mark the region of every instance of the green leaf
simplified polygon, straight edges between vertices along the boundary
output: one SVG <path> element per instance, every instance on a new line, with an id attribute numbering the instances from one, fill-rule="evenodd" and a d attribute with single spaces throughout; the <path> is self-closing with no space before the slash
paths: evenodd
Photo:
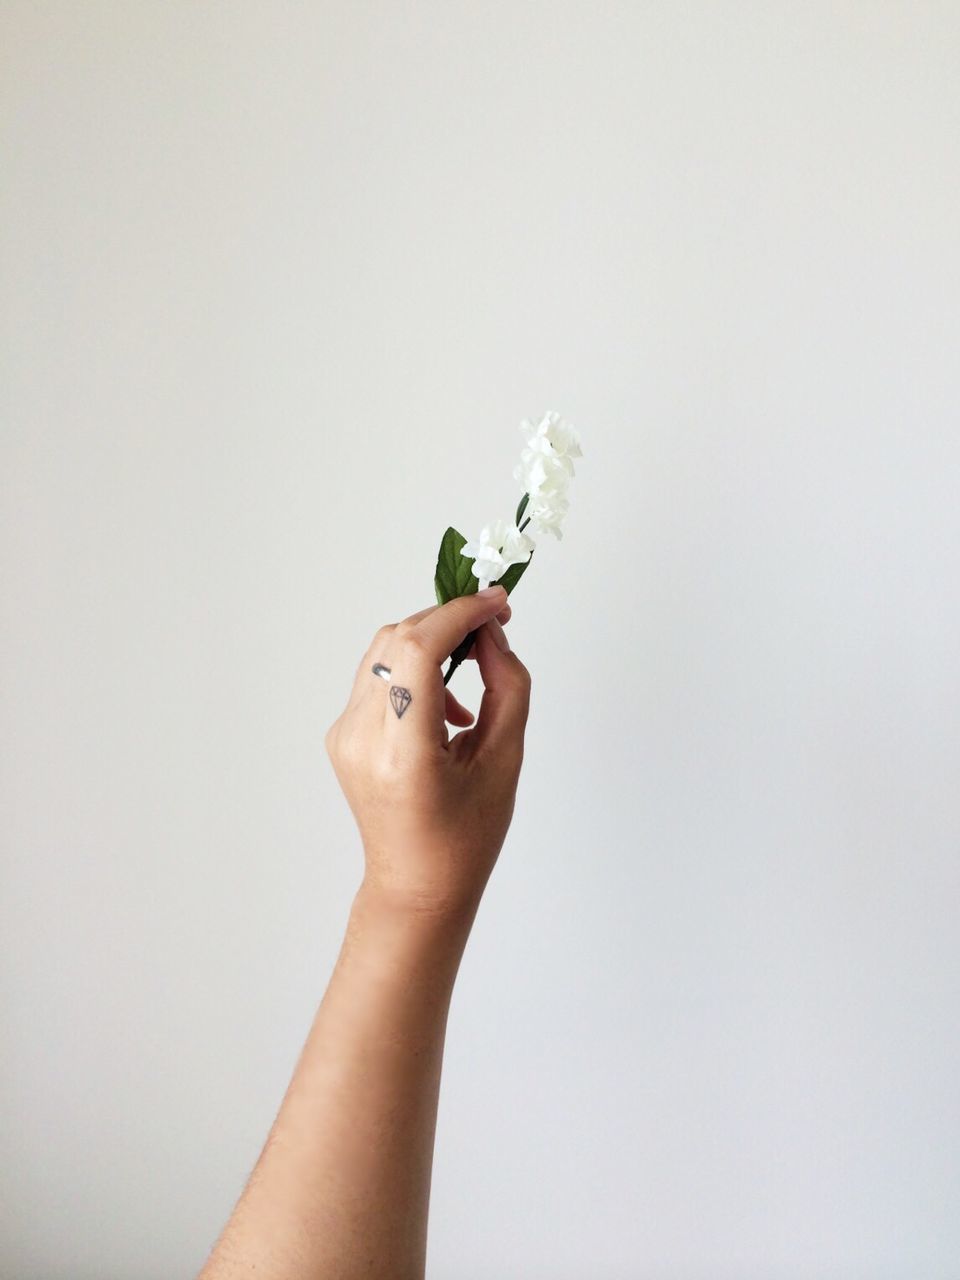
<path id="1" fill-rule="evenodd" d="M 531 557 L 525 562 L 518 564 L 511 565 L 498 581 L 506 590 L 509 595 L 532 560 L 532 552 Z"/>
<path id="2" fill-rule="evenodd" d="M 515 523 L 519 526 L 521 520 L 529 502 L 530 497 L 529 493 L 525 493 L 522 498 L 518 506 L 515 519 Z"/>
<path id="3" fill-rule="evenodd" d="M 438 604 L 443 604 L 452 599 L 476 593 L 479 584 L 476 576 L 472 573 L 473 559 L 462 555 L 461 550 L 468 540 L 453 527 L 449 527 L 443 536 L 440 546 L 435 575 L 435 591 Z"/>

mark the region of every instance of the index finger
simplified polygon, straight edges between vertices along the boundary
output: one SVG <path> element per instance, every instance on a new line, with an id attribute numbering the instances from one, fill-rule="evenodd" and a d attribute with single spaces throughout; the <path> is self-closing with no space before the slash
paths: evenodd
<path id="1" fill-rule="evenodd" d="M 417 648 L 428 662 L 442 663 L 467 636 L 502 609 L 507 600 L 507 592 L 502 586 L 494 585 L 471 595 L 456 598 L 437 608 L 420 621 L 410 634 Z"/>
<path id="2" fill-rule="evenodd" d="M 502 610 L 507 592 L 501 587 L 492 587 L 469 596 L 456 598 L 435 609 L 396 640 L 391 657 L 391 686 L 384 702 L 384 713 L 389 733 L 408 734 L 412 731 L 431 739 L 442 740 L 445 722 L 445 693 L 440 666 L 464 638 Z"/>

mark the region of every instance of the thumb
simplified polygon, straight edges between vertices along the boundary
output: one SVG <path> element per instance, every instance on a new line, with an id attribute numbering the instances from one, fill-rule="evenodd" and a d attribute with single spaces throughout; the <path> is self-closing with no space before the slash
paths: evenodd
<path id="1" fill-rule="evenodd" d="M 531 679 L 528 670 L 511 650 L 503 629 L 495 618 L 486 622 L 477 632 L 476 655 L 484 690 L 474 733 L 477 747 L 492 747 L 498 750 L 514 749 L 522 754 L 524 732 L 529 709 Z"/>

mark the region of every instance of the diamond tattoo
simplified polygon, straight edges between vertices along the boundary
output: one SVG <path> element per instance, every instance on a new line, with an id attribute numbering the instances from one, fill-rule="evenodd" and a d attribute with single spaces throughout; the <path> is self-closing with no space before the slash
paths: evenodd
<path id="1" fill-rule="evenodd" d="M 397 717 L 401 719 L 412 700 L 412 696 L 409 690 L 405 688 L 393 685 L 390 689 L 390 698 Z"/>

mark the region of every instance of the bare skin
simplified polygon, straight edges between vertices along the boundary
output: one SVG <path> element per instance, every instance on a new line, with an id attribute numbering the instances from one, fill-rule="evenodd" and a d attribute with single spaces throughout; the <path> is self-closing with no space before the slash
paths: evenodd
<path id="1" fill-rule="evenodd" d="M 431 1170 L 446 1018 L 456 974 L 479 902 L 510 824 L 521 763 L 530 689 L 529 673 L 508 647 L 502 625 L 510 616 L 502 587 L 419 612 L 378 632 L 360 664 L 348 705 L 327 733 L 325 745 L 364 842 L 365 868 L 337 964 L 263 1152 L 199 1280 L 355 1280 L 419 1280 L 424 1274 Z M 441 665 L 453 649 L 477 627 L 475 652 L 485 689 L 477 721 L 442 685 Z M 377 660 L 391 669 L 389 684 L 370 672 Z M 446 723 L 462 729 L 451 738 Z"/>

